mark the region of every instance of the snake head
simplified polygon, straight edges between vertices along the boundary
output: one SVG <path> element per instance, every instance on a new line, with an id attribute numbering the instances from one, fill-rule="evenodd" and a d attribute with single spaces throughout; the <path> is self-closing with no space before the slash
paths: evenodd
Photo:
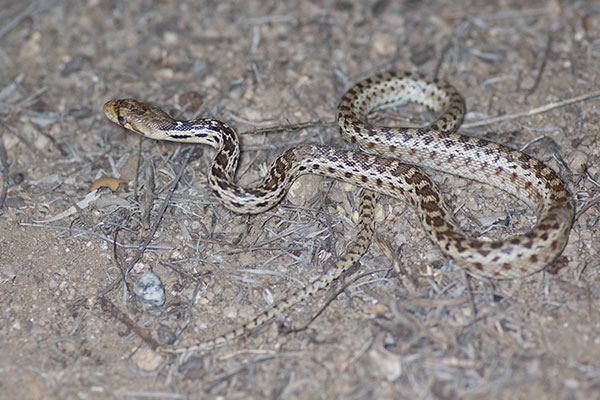
<path id="1" fill-rule="evenodd" d="M 103 107 L 103 111 L 106 117 L 113 122 L 133 131 L 140 133 L 135 127 L 134 121 L 140 121 L 144 113 L 139 111 L 141 111 L 139 106 L 141 103 L 133 99 L 122 99 L 118 100 L 111 100 L 105 103 Z"/>
<path id="2" fill-rule="evenodd" d="M 122 126 L 125 128 L 145 136 L 157 139 L 162 139 L 161 131 L 161 127 L 169 124 L 172 119 L 168 114 L 161 110 L 131 98 L 127 99 L 111 100 L 104 104 L 103 111 L 107 118 L 113 122 Z"/>
<path id="3" fill-rule="evenodd" d="M 111 100 L 106 102 L 103 107 L 103 111 L 106 117 L 113 122 L 121 125 L 125 125 L 126 121 L 125 117 L 119 114 L 121 100 Z"/>

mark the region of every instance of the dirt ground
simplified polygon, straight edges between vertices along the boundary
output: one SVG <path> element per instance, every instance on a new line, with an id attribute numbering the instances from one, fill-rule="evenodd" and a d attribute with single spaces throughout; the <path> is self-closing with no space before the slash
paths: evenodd
<path id="1" fill-rule="evenodd" d="M 2 182 L 7 191 L 0 219 L 0 397 L 8 399 L 185 398 L 506 399 L 600 399 L 600 183 L 600 99 L 591 95 L 600 89 L 600 7 L 589 1 L 330 1 L 59 1 L 17 2 L 0 0 L 0 115 Z M 424 235 L 414 211 L 399 199 L 384 198 L 377 205 L 376 239 L 357 269 L 327 290 L 279 315 L 275 321 L 215 350 L 171 356 L 155 353 L 139 334 L 147 334 L 160 343 L 188 344 L 210 338 L 241 323 L 293 289 L 308 284 L 333 264 L 353 240 L 358 190 L 351 185 L 317 177 L 301 177 L 281 205 L 256 216 L 235 215 L 219 204 L 206 186 L 206 172 L 213 150 L 163 142 L 141 139 L 105 119 L 101 106 L 111 98 L 134 97 L 154 104 L 181 118 L 212 117 L 228 122 L 242 133 L 241 184 L 259 182 L 270 162 L 288 147 L 302 143 L 324 143 L 348 148 L 333 125 L 338 98 L 353 82 L 388 69 L 420 71 L 450 80 L 465 97 L 469 111 L 461 132 L 522 148 L 558 171 L 575 195 L 578 213 L 566 248 L 555 268 L 518 280 L 487 280 L 471 276 L 449 262 Z M 535 220 L 534 212 L 497 189 L 428 170 L 443 191 L 465 229 L 475 235 L 502 237 L 529 230 Z M 164 307 L 145 309 L 132 294 L 131 285 L 147 269 L 160 276 L 167 293 Z M 120 272 L 133 262 L 167 198 L 169 204 L 147 249 L 122 284 Z M 416 107 L 385 111 L 384 117 L 414 124 L 432 117 Z M 582 101 L 478 126 L 476 122 L 552 104 L 583 95 Z M 256 129 L 306 122 L 306 128 L 256 134 Z M 173 194 L 169 188 L 189 155 L 189 162 Z M 88 191 L 99 178 L 109 178 L 99 190 Z M 114 307 L 100 306 L 100 295 Z"/>

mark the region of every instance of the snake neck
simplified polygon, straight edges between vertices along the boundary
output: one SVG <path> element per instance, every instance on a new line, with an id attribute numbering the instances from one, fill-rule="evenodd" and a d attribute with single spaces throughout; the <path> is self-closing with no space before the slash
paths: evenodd
<path id="1" fill-rule="evenodd" d="M 209 119 L 201 119 L 188 122 L 194 129 L 196 138 L 204 139 L 206 143 L 217 149 L 214 158 L 214 163 L 210 169 L 212 173 L 228 181 L 233 182 L 234 176 L 239 162 L 240 150 L 240 142 L 235 131 L 225 123 L 217 120 Z"/>

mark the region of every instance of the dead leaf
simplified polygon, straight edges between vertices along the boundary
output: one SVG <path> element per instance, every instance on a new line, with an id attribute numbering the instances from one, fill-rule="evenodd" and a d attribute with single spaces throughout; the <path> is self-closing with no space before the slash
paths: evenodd
<path id="1" fill-rule="evenodd" d="M 103 187 L 109 187 L 113 192 L 117 190 L 119 185 L 122 183 L 128 183 L 128 180 L 111 177 L 102 177 L 93 182 L 90 186 L 88 190 L 90 192 Z"/>

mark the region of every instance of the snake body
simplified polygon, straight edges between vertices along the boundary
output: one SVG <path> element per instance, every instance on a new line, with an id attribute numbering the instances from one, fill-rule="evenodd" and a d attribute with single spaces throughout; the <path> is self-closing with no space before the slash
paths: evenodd
<path id="1" fill-rule="evenodd" d="M 367 153 L 344 150 L 324 145 L 302 145 L 287 150 L 275 160 L 262 183 L 252 188 L 239 187 L 234 181 L 240 150 L 236 132 L 226 124 L 215 119 L 175 120 L 161 110 L 132 99 L 113 100 L 104 104 L 104 113 L 111 121 L 152 139 L 211 145 L 217 150 L 208 173 L 208 183 L 216 197 L 230 210 L 240 213 L 260 213 L 276 205 L 285 195 L 292 182 L 300 175 L 310 173 L 327 176 L 364 187 L 356 242 L 334 267 L 308 286 L 295 291 L 240 327 L 209 341 L 173 351 L 208 349 L 222 344 L 267 321 L 277 314 L 329 284 L 360 259 L 369 246 L 373 225 L 372 212 L 375 192 L 406 199 L 416 210 L 427 236 L 456 264 L 480 275 L 495 278 L 517 278 L 534 273 L 556 259 L 566 244 L 574 216 L 574 201 L 566 185 L 554 171 L 538 160 L 512 148 L 482 139 L 456 134 L 465 113 L 464 100 L 453 86 L 441 80 L 411 73 L 386 72 L 366 79 L 351 87 L 342 97 L 337 109 L 337 122 L 343 136 L 350 142 L 359 144 Z M 467 237 L 458 226 L 435 184 L 414 165 L 423 166 L 492 185 L 515 196 L 536 210 L 537 222 L 530 231 L 504 240 L 482 241 Z M 415 102 L 423 105 L 440 116 L 425 128 L 394 128 L 371 125 L 365 121 L 369 112 L 375 108 L 396 102 Z"/>

